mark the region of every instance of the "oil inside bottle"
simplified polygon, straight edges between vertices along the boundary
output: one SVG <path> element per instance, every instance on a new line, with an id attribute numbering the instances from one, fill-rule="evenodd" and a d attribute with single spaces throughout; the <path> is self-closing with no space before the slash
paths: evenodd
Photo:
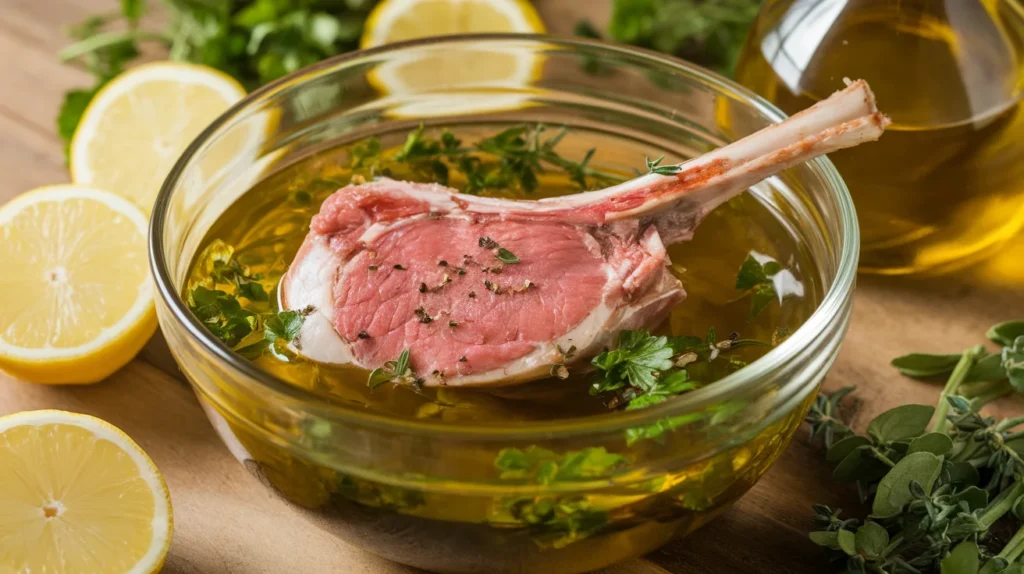
<path id="1" fill-rule="evenodd" d="M 858 212 L 862 237 L 861 271 L 889 274 L 945 271 L 970 263 L 1015 234 L 1024 223 L 1024 114 L 1021 109 L 1024 44 L 1024 8 L 1014 0 L 791 0 L 766 3 L 749 38 L 737 70 L 737 79 L 793 114 L 842 87 L 844 78 L 868 80 L 875 92 L 881 109 L 894 121 L 880 141 L 830 155 L 851 190 Z"/>

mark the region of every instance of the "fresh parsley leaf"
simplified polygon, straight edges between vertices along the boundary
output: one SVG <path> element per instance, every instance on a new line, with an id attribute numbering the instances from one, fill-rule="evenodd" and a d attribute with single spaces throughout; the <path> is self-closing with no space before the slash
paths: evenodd
<path id="1" fill-rule="evenodd" d="M 731 73 L 749 27 L 757 15 L 762 0 L 614 0 L 608 33 L 615 41 L 664 52 L 709 67 L 727 75 Z"/>
<path id="2" fill-rule="evenodd" d="M 267 315 L 263 321 L 263 326 L 266 338 L 271 341 L 281 341 L 285 343 L 290 343 L 299 335 L 305 318 L 300 312 L 294 311 L 284 311 L 278 313 Z"/>
<path id="3" fill-rule="evenodd" d="M 592 386 L 591 393 L 596 394 L 629 385 L 645 392 L 653 390 L 658 384 L 654 372 L 671 369 L 673 350 L 666 336 L 657 337 L 642 331 L 622 331 L 619 336 L 618 346 L 615 350 L 603 352 L 592 360 L 592 365 L 604 373 L 603 378 Z"/>
<path id="4" fill-rule="evenodd" d="M 633 427 L 626 430 L 626 441 L 629 446 L 641 440 L 653 440 L 657 442 L 663 442 L 665 434 L 685 425 L 702 420 L 704 415 L 698 413 L 691 413 L 683 415 L 663 418 L 648 425 Z"/>
<path id="5" fill-rule="evenodd" d="M 64 151 L 67 156 L 71 138 L 77 127 L 86 108 L 102 84 L 90 89 L 76 89 L 66 92 L 57 119 L 57 127 L 58 135 L 64 143 Z"/>
<path id="6" fill-rule="evenodd" d="M 751 253 L 743 262 L 738 272 L 735 286 L 737 290 L 749 292 L 751 299 L 750 318 L 756 317 L 768 307 L 773 301 L 777 300 L 778 296 L 772 278 L 784 269 L 778 262 L 769 260 L 762 264 Z"/>
<path id="7" fill-rule="evenodd" d="M 555 482 L 566 482 L 606 478 L 611 476 L 628 464 L 628 460 L 621 455 L 609 452 L 603 447 L 592 447 L 560 454 L 534 445 L 525 449 L 509 448 L 501 450 L 494 462 L 502 480 L 524 480 L 538 484 L 551 484 Z"/>

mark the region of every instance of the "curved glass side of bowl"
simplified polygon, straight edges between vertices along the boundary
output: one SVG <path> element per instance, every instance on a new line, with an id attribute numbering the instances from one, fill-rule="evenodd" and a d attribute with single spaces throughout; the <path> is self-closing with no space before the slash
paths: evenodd
<path id="1" fill-rule="evenodd" d="M 436 40 L 363 53 L 325 62 L 252 94 L 192 144 L 165 184 L 154 213 L 152 255 L 159 292 L 158 315 L 169 346 L 231 453 L 265 485 L 321 527 L 359 547 L 402 563 L 439 572 L 494 572 L 569 573 L 589 571 L 642 554 L 693 530 L 730 506 L 754 484 L 785 448 L 837 353 L 849 319 L 857 241 L 855 218 L 844 185 L 826 160 L 800 166 L 751 190 L 793 230 L 813 259 L 827 293 L 820 308 L 785 342 L 746 368 L 702 390 L 643 411 L 518 426 L 454 426 L 431 422 L 389 419 L 329 401 L 271 378 L 217 343 L 187 311 L 180 297 L 192 260 L 208 228 L 231 203 L 265 176 L 320 150 L 382 132 L 453 123 L 541 121 L 608 131 L 685 157 L 694 156 L 779 120 L 780 113 L 736 86 L 698 69 L 646 53 L 598 44 L 533 38 L 492 37 Z M 447 84 L 442 69 L 454 63 L 509 59 L 525 67 L 516 74 Z M 397 66 L 419 70 L 418 87 L 397 88 L 389 78 Z M 644 428 L 665 430 L 658 440 L 644 440 Z"/>

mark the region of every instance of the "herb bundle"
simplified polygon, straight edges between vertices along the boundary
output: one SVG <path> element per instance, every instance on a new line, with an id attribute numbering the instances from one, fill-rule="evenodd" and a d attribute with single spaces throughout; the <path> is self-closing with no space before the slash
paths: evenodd
<path id="1" fill-rule="evenodd" d="M 828 548 L 836 571 L 854 573 L 1022 574 L 1024 563 L 1020 560 L 1024 550 L 1024 513 L 1024 416 L 1000 420 L 982 415 L 980 409 L 990 401 L 1015 391 L 1024 391 L 1021 350 L 1024 346 L 1024 321 L 998 324 L 988 331 L 989 339 L 1002 346 L 999 353 L 990 353 L 980 346 L 969 348 L 957 355 L 910 354 L 891 361 L 905 375 L 926 378 L 949 375 L 937 406 L 908 404 L 883 412 L 868 424 L 866 434 L 857 434 L 837 417 L 839 403 L 853 388 L 843 389 L 829 397 L 820 396 L 808 415 L 812 437 L 821 437 L 836 480 L 856 483 L 863 501 L 872 500 L 870 515 L 865 520 L 841 519 L 839 510 L 815 504 L 816 520 L 823 529 L 810 534 L 814 542 Z M 990 532 L 997 521 L 1013 518 L 1017 521 L 1017 533 L 997 551 L 989 548 Z"/>
<path id="2" fill-rule="evenodd" d="M 761 5 L 761 0 L 614 0 L 608 33 L 612 40 L 671 54 L 711 68 L 724 74 L 731 75 L 748 29 L 755 18 Z M 577 34 L 589 37 L 600 36 L 589 23 L 582 23 L 577 26 Z"/>
<path id="3" fill-rule="evenodd" d="M 143 26 L 141 19 L 149 7 L 146 0 L 120 0 L 120 11 L 90 17 L 68 32 L 74 42 L 59 53 L 61 60 L 80 62 L 94 77 L 94 86 L 67 92 L 57 120 L 60 137 L 68 142 L 85 108 L 98 89 L 116 76 L 141 55 L 143 43 L 155 43 L 167 51 L 169 59 L 206 65 L 225 72 L 250 89 L 331 56 L 356 48 L 367 14 L 377 0 L 162 0 L 161 4 L 169 16 L 166 25 L 155 27 Z"/>
<path id="4" fill-rule="evenodd" d="M 377 138 L 369 138 L 353 147 L 350 158 L 351 169 L 363 171 L 369 177 L 387 173 L 398 163 L 408 166 L 442 185 L 450 185 L 451 176 L 456 173 L 465 181 L 462 192 L 474 194 L 489 190 L 518 189 L 529 193 L 535 191 L 539 185 L 538 175 L 552 169 L 563 171 L 583 191 L 623 182 L 623 177 L 589 167 L 590 162 L 596 150 L 590 149 L 578 163 L 563 157 L 554 150 L 569 130 L 564 126 L 549 137 L 543 137 L 548 128 L 542 124 L 523 124 L 508 128 L 491 137 L 484 138 L 467 147 L 451 131 L 443 130 L 437 138 L 428 135 L 423 125 L 409 133 L 402 147 L 396 152 L 385 152 Z"/>
<path id="5" fill-rule="evenodd" d="M 598 507 L 586 495 L 567 495 L 548 494 L 534 497 L 512 497 L 500 501 L 491 519 L 494 523 L 513 522 L 527 525 L 534 530 L 533 539 L 539 546 L 560 548 L 591 535 L 606 525 L 609 520 L 608 511 Z M 525 481 L 539 485 L 585 481 L 610 478 L 626 468 L 630 462 L 621 455 L 607 452 L 604 447 L 593 447 L 561 454 L 535 446 L 531 446 L 525 449 L 511 448 L 501 450 L 494 462 L 501 480 Z"/>
<path id="6" fill-rule="evenodd" d="M 233 249 L 222 242 L 214 242 L 203 255 L 211 269 L 208 284 L 195 284 L 187 294 L 187 304 L 190 310 L 212 334 L 245 358 L 254 360 L 267 351 L 282 360 L 289 361 L 285 347 L 297 337 L 305 318 L 312 310 L 270 312 L 258 313 L 243 306 L 238 299 L 247 300 L 250 304 L 267 305 L 269 297 L 260 280 L 264 277 L 260 274 L 252 274 L 247 267 L 240 264 L 232 258 Z M 218 288 L 225 285 L 231 292 Z"/>

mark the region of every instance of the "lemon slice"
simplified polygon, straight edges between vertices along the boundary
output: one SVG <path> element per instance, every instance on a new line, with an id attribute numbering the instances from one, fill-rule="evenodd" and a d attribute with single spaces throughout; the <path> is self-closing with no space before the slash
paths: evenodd
<path id="1" fill-rule="evenodd" d="M 0 571 L 16 573 L 50 573 L 139 574 L 158 572 L 164 561 L 172 538 L 173 521 L 168 490 L 157 468 L 140 447 L 119 429 L 95 417 L 48 409 L 0 417 Z"/>
<path id="2" fill-rule="evenodd" d="M 147 219 L 138 207 L 114 193 L 73 185 L 44 187 L 21 195 L 0 208 L 0 259 L 5 267 L 0 280 L 0 368 L 19 378 L 42 383 L 86 383 L 101 380 L 131 360 L 155 331 L 156 323 L 147 255 Z"/>
<path id="3" fill-rule="evenodd" d="M 72 178 L 75 183 L 107 189 L 128 198 L 148 213 L 160 187 L 171 168 L 188 145 L 215 119 L 246 94 L 244 88 L 230 77 L 212 68 L 174 62 L 156 62 L 134 68 L 118 76 L 101 90 L 89 104 L 73 136 L 70 147 L 69 164 Z"/>
<path id="4" fill-rule="evenodd" d="M 449 46 L 423 46 L 396 59 L 377 65 L 367 76 L 372 85 L 386 94 L 404 95 L 415 94 L 390 111 L 390 115 L 405 117 L 479 113 L 519 108 L 526 104 L 530 84 L 539 76 L 543 62 L 534 49 L 507 44 L 489 51 L 482 47 L 471 52 L 454 50 Z M 499 33 L 545 33 L 545 28 L 533 6 L 525 0 L 384 0 L 375 7 L 368 18 L 360 44 L 363 49 L 399 41 L 454 34 Z"/>

